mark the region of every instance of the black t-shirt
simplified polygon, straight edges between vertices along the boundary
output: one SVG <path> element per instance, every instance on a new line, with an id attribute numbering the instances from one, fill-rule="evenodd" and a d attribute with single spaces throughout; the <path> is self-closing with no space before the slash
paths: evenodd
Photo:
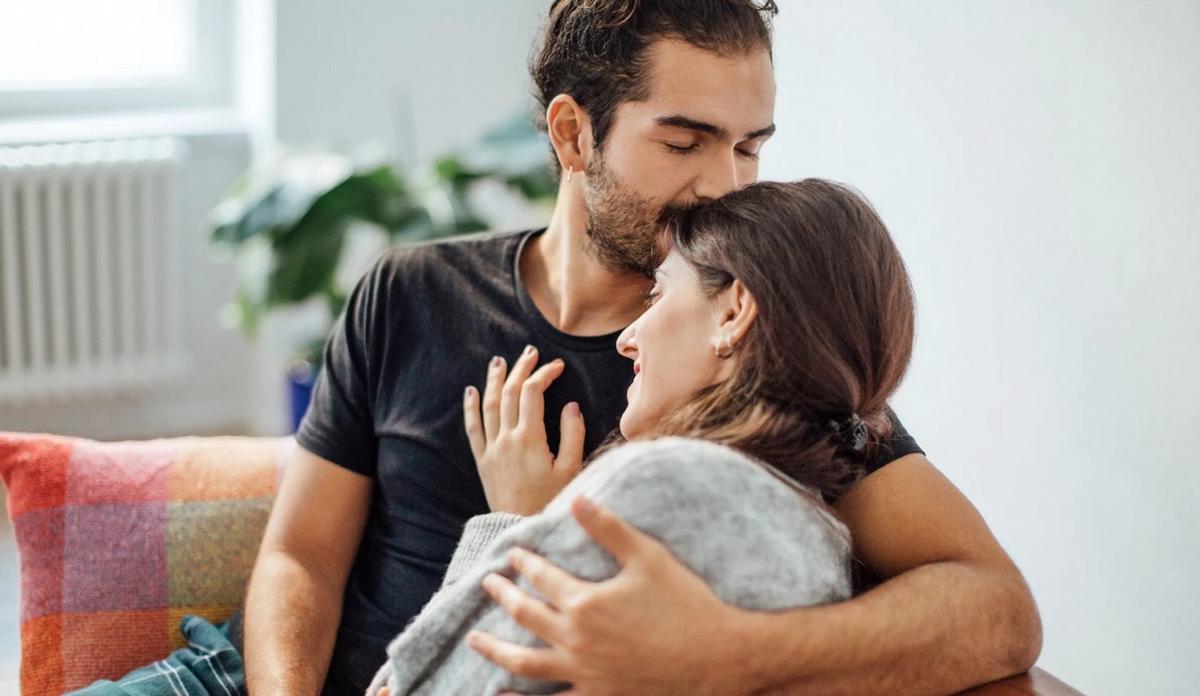
<path id="1" fill-rule="evenodd" d="M 342 617 L 325 692 L 362 693 L 385 658 L 385 647 L 437 590 L 467 518 L 489 511 L 462 423 L 462 394 L 467 384 L 483 388 L 489 359 L 498 354 L 512 361 L 528 343 L 537 346 L 542 363 L 562 357 L 567 367 L 546 393 L 547 431 L 552 451 L 557 449 L 559 414 L 568 401 L 578 401 L 587 426 L 585 452 L 591 452 L 618 423 L 626 404 L 626 389 L 633 377 L 630 362 L 615 351 L 618 332 L 596 337 L 573 336 L 555 329 L 536 308 L 519 276 L 519 258 L 524 244 L 539 232 L 489 233 L 388 251 L 359 282 L 331 336 L 310 405 L 297 434 L 298 443 L 312 453 L 374 480 L 371 511 L 346 587 Z M 875 469 L 898 457 L 921 450 L 897 421 L 896 433 L 869 468 Z"/>

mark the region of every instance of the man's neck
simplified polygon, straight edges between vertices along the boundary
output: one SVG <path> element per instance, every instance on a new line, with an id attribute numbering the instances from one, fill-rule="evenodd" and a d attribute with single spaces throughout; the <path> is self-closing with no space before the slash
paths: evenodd
<path id="1" fill-rule="evenodd" d="M 621 330 L 635 320 L 644 309 L 644 296 L 651 282 L 638 274 L 617 274 L 606 268 L 589 252 L 581 192 L 575 186 L 563 181 L 551 221 L 545 233 L 536 237 L 525 246 L 520 262 L 522 279 L 535 305 L 550 323 L 564 333 L 582 336 L 602 335 Z"/>

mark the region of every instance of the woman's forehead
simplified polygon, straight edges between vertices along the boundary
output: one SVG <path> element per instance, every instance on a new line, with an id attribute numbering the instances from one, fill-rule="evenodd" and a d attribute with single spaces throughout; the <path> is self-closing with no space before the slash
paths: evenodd
<path id="1" fill-rule="evenodd" d="M 686 262 L 683 258 L 676 250 L 672 248 L 668 252 L 655 271 L 656 278 L 660 276 L 665 277 L 678 276 L 681 268 L 687 268 Z"/>

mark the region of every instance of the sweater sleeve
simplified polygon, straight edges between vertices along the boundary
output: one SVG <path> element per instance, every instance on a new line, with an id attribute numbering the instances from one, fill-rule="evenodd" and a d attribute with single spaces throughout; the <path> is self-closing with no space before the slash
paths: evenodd
<path id="1" fill-rule="evenodd" d="M 467 522 L 443 580 L 442 587 L 450 585 L 461 577 L 479 561 L 488 545 L 501 534 L 524 518 L 518 515 L 504 512 L 495 512 L 473 517 Z"/>

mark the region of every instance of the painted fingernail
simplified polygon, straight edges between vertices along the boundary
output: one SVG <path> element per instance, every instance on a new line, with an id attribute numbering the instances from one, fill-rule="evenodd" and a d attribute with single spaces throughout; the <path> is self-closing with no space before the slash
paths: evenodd
<path id="1" fill-rule="evenodd" d="M 535 350 L 534 346 L 532 345 L 527 345 L 524 351 L 524 355 L 528 356 L 533 354 Z"/>
<path id="2" fill-rule="evenodd" d="M 471 386 L 467 386 L 464 391 L 464 399 L 470 399 L 472 395 L 474 388 Z"/>
<path id="3" fill-rule="evenodd" d="M 491 361 L 491 368 L 498 368 L 502 364 L 503 360 L 500 356 L 494 356 Z"/>
<path id="4" fill-rule="evenodd" d="M 573 416 L 580 416 L 580 405 L 576 402 L 570 402 L 567 406 L 568 415 Z"/>

